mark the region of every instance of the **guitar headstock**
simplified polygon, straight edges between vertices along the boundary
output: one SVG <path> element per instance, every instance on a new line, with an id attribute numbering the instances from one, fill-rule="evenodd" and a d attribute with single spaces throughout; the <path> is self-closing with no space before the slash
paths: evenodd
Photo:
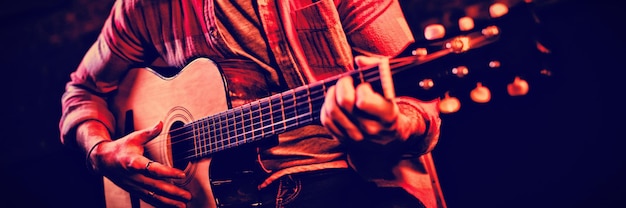
<path id="1" fill-rule="evenodd" d="M 416 42 L 407 49 L 401 56 L 431 56 L 441 50 L 448 50 L 452 47 L 458 47 L 456 42 L 461 41 L 461 48 L 424 64 L 417 66 L 415 70 L 406 70 L 407 75 L 397 76 L 395 84 L 398 95 L 408 95 L 427 100 L 441 97 L 440 108 L 441 113 L 454 113 L 460 109 L 461 104 L 466 103 L 484 104 L 505 98 L 523 97 L 540 91 L 542 86 L 553 73 L 549 65 L 549 58 L 550 50 L 541 42 L 540 21 L 534 12 L 533 1 L 526 0 L 514 3 L 480 3 L 463 7 L 459 10 L 455 10 L 428 18 L 424 21 L 411 24 L 411 18 L 407 17 L 414 31 Z"/>

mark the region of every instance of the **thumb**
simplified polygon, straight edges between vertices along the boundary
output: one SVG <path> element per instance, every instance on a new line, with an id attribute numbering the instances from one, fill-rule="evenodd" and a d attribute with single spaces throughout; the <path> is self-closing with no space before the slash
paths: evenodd
<path id="1" fill-rule="evenodd" d="M 163 128 L 163 122 L 159 121 L 153 128 L 146 128 L 132 133 L 137 135 L 135 135 L 130 137 L 129 139 L 129 143 L 137 144 L 138 145 L 142 145 L 146 143 L 156 137 L 160 134 Z"/>

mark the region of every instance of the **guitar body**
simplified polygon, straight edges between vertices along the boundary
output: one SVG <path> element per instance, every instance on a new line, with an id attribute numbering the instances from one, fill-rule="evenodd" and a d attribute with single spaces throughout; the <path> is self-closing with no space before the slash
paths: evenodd
<path id="1" fill-rule="evenodd" d="M 123 135 L 139 129 L 150 128 L 160 121 L 164 122 L 164 128 L 161 134 L 145 145 L 145 155 L 149 158 L 160 163 L 183 170 L 188 176 L 184 179 L 171 182 L 192 192 L 193 199 L 187 207 L 217 207 L 209 176 L 212 157 L 206 157 L 200 160 L 181 160 L 175 157 L 178 150 L 171 145 L 190 138 L 173 138 L 167 133 L 171 130 L 198 119 L 224 111 L 229 108 L 226 85 L 221 72 L 215 63 L 208 59 L 201 58 L 193 61 L 174 77 L 166 78 L 149 69 L 132 69 L 120 85 L 118 94 L 114 97 L 114 106 L 110 107 L 117 120 L 116 131 Z M 104 178 L 104 188 L 106 207 L 152 207 L 125 191 L 106 178 Z M 230 179 L 212 181 L 218 185 L 222 185 Z M 230 174 L 221 172 L 216 175 L 228 175 Z"/>

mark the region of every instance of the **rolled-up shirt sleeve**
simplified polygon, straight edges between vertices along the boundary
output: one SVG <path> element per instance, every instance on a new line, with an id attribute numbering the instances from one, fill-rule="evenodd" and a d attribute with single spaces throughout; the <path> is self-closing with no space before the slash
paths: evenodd
<path id="1" fill-rule="evenodd" d="M 59 125 L 61 140 L 64 144 L 75 145 L 75 128 L 80 124 L 88 120 L 96 120 L 101 122 L 112 132 L 115 125 L 114 117 L 108 108 L 107 99 L 116 90 L 120 78 L 131 68 L 145 62 L 145 52 L 142 46 L 139 31 L 136 27 L 143 24 L 130 25 L 129 22 L 138 23 L 143 22 L 138 12 L 139 7 L 130 1 L 117 0 L 114 4 L 110 14 L 103 26 L 102 30 L 94 44 L 90 47 L 75 71 L 70 74 L 70 79 L 65 87 L 65 91 L 61 99 L 62 114 Z"/>
<path id="2" fill-rule="evenodd" d="M 343 1 L 338 4 L 338 9 L 346 35 L 354 50 L 358 52 L 387 56 L 396 56 L 404 50 L 410 44 L 415 41 L 398 1 L 396 0 L 357 0 L 353 1 Z"/>
<path id="3" fill-rule="evenodd" d="M 409 125 L 421 130 L 410 130 L 412 134 L 408 138 L 405 142 L 406 154 L 410 157 L 419 156 L 432 151 L 438 142 L 440 134 L 441 120 L 439 111 L 437 106 L 440 99 L 436 99 L 428 101 L 424 101 L 409 97 L 397 97 L 396 102 L 400 108 L 400 113 L 406 116 L 411 121 Z"/>

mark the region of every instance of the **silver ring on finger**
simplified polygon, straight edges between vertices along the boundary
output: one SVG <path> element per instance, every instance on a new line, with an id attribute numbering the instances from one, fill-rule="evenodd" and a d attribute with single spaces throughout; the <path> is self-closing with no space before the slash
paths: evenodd
<path id="1" fill-rule="evenodd" d="M 150 165 L 155 162 L 151 160 L 146 164 L 146 165 L 144 169 L 148 172 L 150 172 L 149 169 Z"/>

